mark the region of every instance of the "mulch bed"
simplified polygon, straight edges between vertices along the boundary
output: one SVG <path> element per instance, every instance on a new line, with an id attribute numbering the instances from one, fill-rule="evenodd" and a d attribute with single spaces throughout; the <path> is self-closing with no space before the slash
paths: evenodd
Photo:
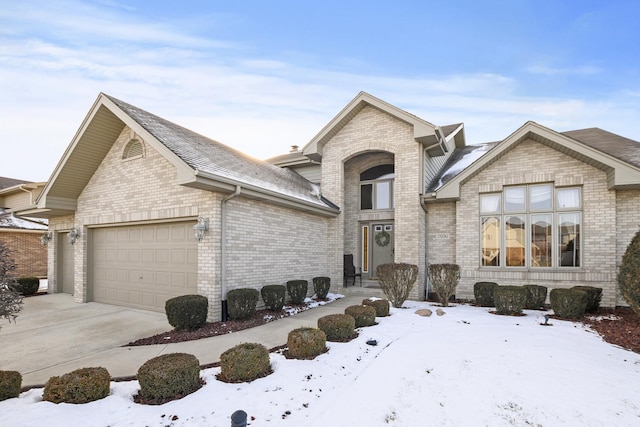
<path id="1" fill-rule="evenodd" d="M 624 307 L 613 309 L 599 309 L 597 313 L 585 315 L 581 321 L 591 329 L 595 331 L 607 342 L 640 354 L 640 316 L 635 313 L 632 309 Z"/>

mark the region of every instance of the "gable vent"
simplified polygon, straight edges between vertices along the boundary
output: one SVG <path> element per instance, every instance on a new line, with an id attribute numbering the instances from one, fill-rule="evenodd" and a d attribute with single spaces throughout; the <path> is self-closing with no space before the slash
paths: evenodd
<path id="1" fill-rule="evenodd" d="M 122 158 L 123 160 L 135 158 L 142 157 L 144 153 L 143 150 L 143 146 L 141 142 L 137 139 L 133 139 L 127 143 L 123 152 Z"/>

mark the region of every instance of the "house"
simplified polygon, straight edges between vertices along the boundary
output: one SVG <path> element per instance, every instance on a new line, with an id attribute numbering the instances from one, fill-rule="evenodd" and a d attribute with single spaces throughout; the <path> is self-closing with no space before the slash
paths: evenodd
<path id="1" fill-rule="evenodd" d="M 0 242 L 4 243 L 11 253 L 15 266 L 12 272 L 16 277 L 31 276 L 47 278 L 47 250 L 42 244 L 42 237 L 47 231 L 47 225 L 46 221 L 29 218 L 19 218 L 14 215 L 13 210 L 33 205 L 45 183 L 36 183 L 4 177 L 0 177 Z"/>
<path id="2" fill-rule="evenodd" d="M 375 283 L 376 266 L 393 261 L 419 265 L 419 278 L 410 298 L 424 299 L 429 290 L 425 270 L 430 263 L 458 263 L 463 271 L 456 296 L 472 299 L 474 282 L 491 280 L 503 284 L 538 284 L 553 287 L 589 285 L 604 287 L 603 305 L 614 306 L 624 303 L 616 292 L 616 272 L 625 248 L 638 227 L 640 207 L 640 147 L 638 143 L 596 128 L 560 133 L 529 121 L 502 141 L 479 145 L 466 145 L 464 124 L 435 125 L 362 91 L 302 148 L 294 147 L 290 153 L 262 162 L 110 96 L 100 94 L 34 205 L 21 209 L 18 214 L 48 218 L 52 240 L 48 247 L 49 292 L 72 293 L 77 302 L 95 301 L 163 312 L 166 299 L 182 294 L 198 293 L 209 297 L 209 319 L 225 318 L 226 292 L 232 288 L 284 284 L 287 280 L 329 275 L 334 291 L 342 287 L 343 254 L 353 254 L 367 284 Z"/>

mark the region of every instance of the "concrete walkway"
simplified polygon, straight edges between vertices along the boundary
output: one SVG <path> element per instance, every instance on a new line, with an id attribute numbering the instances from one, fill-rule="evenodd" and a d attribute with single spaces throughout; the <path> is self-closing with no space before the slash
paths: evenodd
<path id="1" fill-rule="evenodd" d="M 219 361 L 220 354 L 238 344 L 248 342 L 260 343 L 269 348 L 286 344 L 288 333 L 297 327 L 317 327 L 317 319 L 328 314 L 343 313 L 346 307 L 359 304 L 368 294 L 362 287 L 360 292 L 310 310 L 253 328 L 229 334 L 193 341 L 160 345 L 121 347 L 131 341 L 171 330 L 165 314 L 96 303 L 76 304 L 70 295 L 55 294 L 26 298 L 24 307 L 15 324 L 2 323 L 0 331 L 0 370 L 18 370 L 23 376 L 23 387 L 44 385 L 51 376 L 59 376 L 79 368 L 100 366 L 107 369 L 113 377 L 134 376 L 141 365 L 151 358 L 167 353 L 182 352 L 195 355 L 203 365 Z M 376 296 L 375 290 L 371 296 Z"/>

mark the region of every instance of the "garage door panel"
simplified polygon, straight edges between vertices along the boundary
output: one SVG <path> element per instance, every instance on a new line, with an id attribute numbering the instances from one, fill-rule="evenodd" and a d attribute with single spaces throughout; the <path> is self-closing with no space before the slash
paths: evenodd
<path id="1" fill-rule="evenodd" d="M 159 311 L 163 312 L 166 300 L 175 296 L 197 292 L 197 242 L 192 235 L 192 228 L 195 222 L 182 222 L 139 226 L 97 229 L 92 230 L 93 236 L 93 256 L 92 279 L 94 301 Z"/>

